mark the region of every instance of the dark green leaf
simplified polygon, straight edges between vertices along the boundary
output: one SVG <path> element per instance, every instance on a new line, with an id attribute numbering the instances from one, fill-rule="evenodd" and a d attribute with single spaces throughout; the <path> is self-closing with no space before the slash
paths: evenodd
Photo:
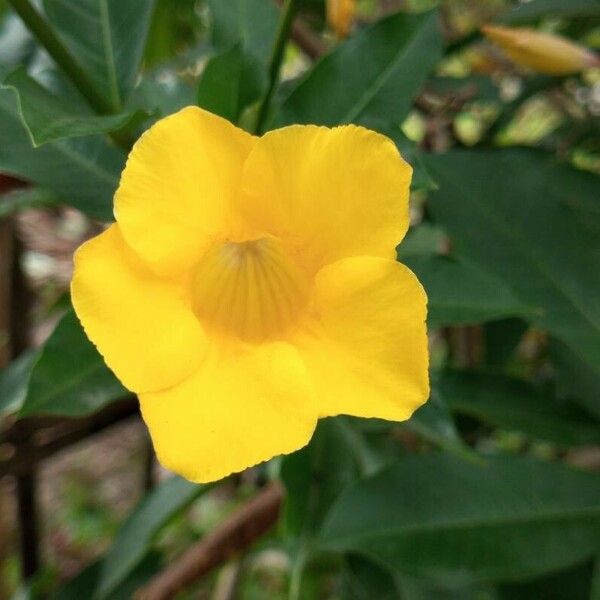
<path id="1" fill-rule="evenodd" d="M 600 15 L 600 0 L 530 0 L 529 2 L 521 4 L 501 15 L 499 21 L 507 24 L 516 25 L 538 20 L 542 18 L 555 17 L 564 17 L 568 18 L 579 17 L 591 17 Z"/>
<path id="2" fill-rule="evenodd" d="M 358 556 L 349 556 L 345 562 L 342 574 L 342 589 L 341 596 L 342 600 L 396 600 L 401 597 L 393 577 L 389 572 L 377 564 Z"/>
<path id="3" fill-rule="evenodd" d="M 103 220 L 112 220 L 112 200 L 125 159 L 124 154 L 100 136 L 73 139 L 49 143 L 39 148 L 34 148 L 18 114 L 14 91 L 0 89 L 0 139 L 11 141 L 0 145 L 0 170 L 53 191 L 64 202 L 78 208 L 90 216 Z"/>
<path id="4" fill-rule="evenodd" d="M 359 468 L 354 452 L 342 430 L 342 426 L 339 419 L 327 419 L 320 421 L 309 445 L 298 452 L 283 457 L 281 467 L 281 477 L 288 492 L 285 505 L 284 520 L 287 534 L 297 538 L 303 536 L 309 538 L 315 535 L 321 526 L 326 513 L 343 488 L 358 478 Z"/>
<path id="5" fill-rule="evenodd" d="M 462 461 L 447 455 L 413 455 L 404 458 L 392 467 L 345 490 L 334 505 L 325 523 L 321 536 L 322 547 L 332 550 L 356 552 L 400 572 L 457 582 L 470 579 L 518 579 L 542 574 L 581 562 L 598 550 L 600 543 L 600 475 L 572 470 L 557 464 L 543 463 L 515 457 L 490 458 L 484 466 Z"/>
<path id="6" fill-rule="evenodd" d="M 73 311 L 69 311 L 62 319 L 44 346 L 39 359 L 33 369 L 26 398 L 21 410 L 20 415 L 49 414 L 79 416 L 94 412 L 109 402 L 125 396 L 129 394 L 108 368 L 94 346 L 87 338 L 78 320 Z"/>
<path id="7" fill-rule="evenodd" d="M 259 98 L 266 82 L 265 74 L 257 60 L 243 51 L 240 44 L 236 44 L 229 50 L 212 58 L 207 64 L 200 79 L 198 90 L 198 105 L 235 123 L 236 123 L 242 111 Z"/>
<path id="8" fill-rule="evenodd" d="M 133 107 L 143 106 L 147 112 L 156 113 L 156 117 L 164 116 L 176 112 L 182 108 L 194 104 L 196 100 L 194 87 L 186 80 L 173 74 L 169 71 L 157 70 L 150 73 L 146 73 L 140 82 L 133 91 L 127 105 Z"/>
<path id="9" fill-rule="evenodd" d="M 508 430 L 519 431 L 533 438 L 549 441 L 564 447 L 600 443 L 600 423 L 596 422 L 585 413 L 569 403 L 558 401 L 549 391 L 520 380 L 498 375 L 452 371 L 446 371 L 438 374 L 436 378 L 436 389 L 452 410 L 478 419 L 493 426 Z"/>
<path id="10" fill-rule="evenodd" d="M 539 599 L 548 600 L 595 600 L 590 594 L 591 589 L 592 565 L 588 562 L 571 569 L 542 578 L 519 584 L 504 584 L 499 588 L 498 600 L 535 600 Z"/>
<path id="11" fill-rule="evenodd" d="M 600 377 L 597 371 L 581 359 L 567 346 L 558 340 L 552 339 L 549 346 L 549 354 L 557 374 L 559 385 L 559 393 L 563 396 L 574 400 L 590 413 L 600 419 Z"/>
<path id="12" fill-rule="evenodd" d="M 48 18 L 75 57 L 104 94 L 115 111 L 120 111 L 136 80 L 154 5 L 154 0 L 44 0 L 44 5 Z"/>
<path id="13" fill-rule="evenodd" d="M 135 592 L 153 576 L 161 566 L 160 555 L 151 552 L 137 565 L 111 594 L 111 600 L 130 600 L 135 596 Z M 94 597 L 94 593 L 101 575 L 102 561 L 100 560 L 86 568 L 64 586 L 53 596 L 53 600 L 80 600 Z"/>
<path id="14" fill-rule="evenodd" d="M 528 320 L 549 331 L 567 343 L 583 359 L 600 371 L 600 283 L 600 273 L 593 252 L 596 244 L 574 216 L 567 202 L 582 196 L 597 197 L 599 179 L 592 174 L 578 171 L 541 151 L 522 149 L 505 149 L 489 151 L 456 151 L 443 155 L 428 155 L 425 162 L 441 189 L 432 193 L 429 205 L 434 216 L 446 229 L 452 237 L 458 253 L 481 265 L 490 274 L 503 278 L 524 302 L 536 308 Z"/>
<path id="15" fill-rule="evenodd" d="M 397 257 L 399 261 L 404 262 L 407 257 L 414 255 L 421 256 L 426 255 L 439 254 L 447 244 L 447 236 L 441 228 L 430 223 L 426 222 L 410 228 L 406 236 L 397 249 Z"/>
<path id="16" fill-rule="evenodd" d="M 73 137 L 77 137 L 113 131 L 126 127 L 135 121 L 139 120 L 139 115 L 136 111 L 122 112 L 118 114 L 102 116 L 91 114 L 81 114 L 77 106 L 72 106 L 65 98 L 56 96 L 27 74 L 24 68 L 19 68 L 4 79 L 4 86 L 11 89 L 16 93 L 20 116 L 30 136 L 33 145 L 37 147 L 47 142 Z"/>
<path id="17" fill-rule="evenodd" d="M 278 10 L 275 4 L 268 0 L 229 0 L 225 2 L 221 0 L 208 0 L 212 16 L 212 43 L 215 48 L 222 52 L 241 42 L 243 50 L 256 58 L 262 63 L 266 63 L 270 53 L 277 28 L 278 18 Z"/>
<path id="18" fill-rule="evenodd" d="M 113 593 L 139 564 L 149 551 L 153 539 L 157 532 L 177 514 L 187 507 L 193 500 L 212 487 L 208 485 L 204 486 L 191 483 L 179 477 L 172 477 L 146 496 L 134 510 L 120 529 L 114 543 L 103 560 L 95 597 L 99 599 L 113 598 Z"/>
<path id="19" fill-rule="evenodd" d="M 492 368 L 501 369 L 506 366 L 509 361 L 514 354 L 521 340 L 528 329 L 528 324 L 520 318 L 507 318 L 491 322 L 485 324 L 483 329 L 484 345 L 484 359 L 485 365 Z"/>
<path id="20" fill-rule="evenodd" d="M 454 421 L 447 404 L 435 388 L 433 389 L 429 400 L 414 413 L 409 420 L 402 425 L 431 443 L 466 460 L 481 461 L 480 457 L 464 443 L 457 431 Z"/>
<path id="21" fill-rule="evenodd" d="M 399 13 L 386 18 L 353 36 L 320 61 L 296 86 L 284 102 L 279 124 L 300 123 L 312 123 L 330 126 L 345 123 L 361 123 L 370 117 L 377 118 L 384 116 L 389 121 L 399 123 L 405 118 L 413 100 L 441 55 L 441 35 L 438 28 L 437 14 L 433 12 L 419 15 Z"/>
<path id="22" fill-rule="evenodd" d="M 29 350 L 16 359 L 6 367 L 0 371 L 0 415 L 18 411 L 22 406 L 26 396 L 30 377 L 35 363 L 40 353 L 36 350 Z"/>
<path id="23" fill-rule="evenodd" d="M 532 310 L 519 300 L 503 280 L 490 274 L 474 264 L 462 259 L 439 255 L 413 255 L 401 259 L 418 277 L 428 294 L 428 324 L 434 328 L 450 325 L 474 324 L 514 315 L 530 315 Z M 398 250 L 402 251 L 402 243 Z"/>

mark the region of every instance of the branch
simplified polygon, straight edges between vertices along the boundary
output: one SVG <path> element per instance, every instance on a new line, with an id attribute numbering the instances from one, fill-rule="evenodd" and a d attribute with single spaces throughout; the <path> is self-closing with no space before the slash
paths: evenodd
<path id="1" fill-rule="evenodd" d="M 156 576 L 144 587 L 139 590 L 135 596 L 136 600 L 170 600 L 181 590 L 230 558 L 244 550 L 271 528 L 277 521 L 284 494 L 284 487 L 278 482 L 272 482 L 243 506 L 237 510 L 214 530 L 188 549 L 182 556 Z"/>
<path id="2" fill-rule="evenodd" d="M 138 413 L 138 401 L 130 397 L 110 404 L 99 411 L 88 416 L 74 419 L 61 417 L 30 417 L 15 422 L 4 430 L 0 427 L 0 440 L 6 448 L 6 456 L 0 455 L 0 477 L 9 474 L 18 475 L 25 474 L 35 469 L 37 463 L 57 452 Z"/>
<path id="3" fill-rule="evenodd" d="M 310 58 L 315 60 L 321 57 L 327 50 L 327 46 L 321 37 L 304 22 L 301 18 L 297 18 L 293 24 L 292 28 L 291 37 L 298 47 Z"/>

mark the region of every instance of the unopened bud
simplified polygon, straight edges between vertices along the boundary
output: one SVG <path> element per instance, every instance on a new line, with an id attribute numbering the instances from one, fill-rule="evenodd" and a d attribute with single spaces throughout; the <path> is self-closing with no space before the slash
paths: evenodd
<path id="1" fill-rule="evenodd" d="M 544 33 L 528 28 L 513 28 L 487 25 L 482 28 L 483 33 L 491 40 L 500 46 L 512 61 L 517 65 L 528 68 L 540 73 L 551 75 L 566 75 L 575 73 L 600 65 L 600 60 L 595 53 L 560 36 Z"/>
<path id="2" fill-rule="evenodd" d="M 354 21 L 356 6 L 356 0 L 327 0 L 326 4 L 327 12 L 327 21 L 335 33 L 339 40 L 347 37 L 352 27 Z"/>

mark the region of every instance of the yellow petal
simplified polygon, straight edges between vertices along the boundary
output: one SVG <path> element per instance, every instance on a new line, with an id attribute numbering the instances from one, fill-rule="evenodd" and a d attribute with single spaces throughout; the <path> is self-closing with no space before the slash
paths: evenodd
<path id="1" fill-rule="evenodd" d="M 544 33 L 528 28 L 511 28 L 487 25 L 481 28 L 485 35 L 499 45 L 515 64 L 549 75 L 564 75 L 576 73 L 599 64 L 597 56 L 590 51 L 560 36 Z"/>
<path id="2" fill-rule="evenodd" d="M 315 283 L 315 322 L 312 333 L 308 328 L 296 342 L 314 382 L 320 417 L 341 414 L 397 420 L 407 420 L 415 409 L 425 402 L 429 395 L 427 339 L 425 322 L 426 314 L 426 295 L 418 280 L 408 268 L 394 261 L 369 257 L 356 257 L 342 260 L 326 267 L 318 273 Z"/>
<path id="3" fill-rule="evenodd" d="M 256 346 L 237 345 L 233 347 L 213 348 L 197 372 L 190 378 L 175 388 L 160 392 L 141 395 L 140 400 L 143 417 L 149 428 L 159 460 L 164 466 L 195 482 L 214 481 L 280 454 L 286 454 L 301 448 L 309 441 L 316 423 L 316 414 L 306 371 L 296 351 L 283 342 Z"/>
<path id="4" fill-rule="evenodd" d="M 181 285 L 170 280 L 160 278 L 153 274 L 126 245 L 116 224 L 103 233 L 82 245 L 75 254 L 75 269 L 71 287 L 73 305 L 87 335 L 96 345 L 108 365 L 127 388 L 139 392 L 162 389 L 177 384 L 196 370 L 206 351 L 205 335 L 190 307 L 190 301 Z"/>
<path id="5" fill-rule="evenodd" d="M 349 125 L 332 129 L 314 126 L 292 126 L 269 132 L 257 142 L 246 163 L 243 176 L 241 203 L 242 212 L 248 222 L 258 230 L 277 236 L 290 245 L 290 251 L 307 271 L 314 274 L 321 266 L 348 256 L 371 255 L 389 258 L 395 256 L 395 247 L 403 237 L 408 226 L 408 196 L 412 169 L 401 157 L 394 144 L 386 137 L 361 127 Z"/>
<path id="6" fill-rule="evenodd" d="M 243 164 L 256 139 L 226 120 L 196 107 L 188 107 L 159 121 L 141 136 L 131 152 L 115 197 L 115 215 L 127 242 L 158 274 L 180 272 L 196 262 L 214 237 L 235 227 L 230 205 L 236 195 Z"/>
<path id="7" fill-rule="evenodd" d="M 353 24 L 356 7 L 356 0 L 327 0 L 326 4 L 327 14 L 327 21 L 336 34 L 339 39 L 347 37 Z"/>

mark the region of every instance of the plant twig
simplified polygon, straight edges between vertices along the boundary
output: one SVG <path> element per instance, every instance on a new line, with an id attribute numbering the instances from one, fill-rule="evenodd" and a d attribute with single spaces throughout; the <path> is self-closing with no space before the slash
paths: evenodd
<path id="1" fill-rule="evenodd" d="M 111 105 L 84 70 L 75 59 L 67 48 L 29 0 L 7 0 L 23 21 L 31 33 L 35 36 L 38 41 L 61 68 L 95 111 L 100 114 L 110 114 L 118 111 L 119 107 Z"/>
<path id="2" fill-rule="evenodd" d="M 308 24 L 299 18 L 294 21 L 292 26 L 291 37 L 298 47 L 310 58 L 315 60 L 321 57 L 327 50 L 327 46 L 319 34 L 312 30 Z"/>
<path id="3" fill-rule="evenodd" d="M 283 7 L 278 29 L 268 66 L 268 78 L 269 80 L 267 90 L 259 104 L 257 114 L 254 130 L 256 134 L 262 134 L 264 130 L 265 122 L 269 112 L 272 98 L 277 85 L 279 81 L 280 70 L 286 45 L 297 8 L 297 0 L 286 0 Z"/>
<path id="4" fill-rule="evenodd" d="M 272 482 L 243 506 L 237 510 L 214 530 L 190 548 L 178 559 L 157 575 L 144 587 L 137 592 L 135 600 L 169 600 L 187 586 L 230 558 L 240 553 L 272 527 L 277 520 L 284 495 L 284 487 L 278 482 Z"/>

